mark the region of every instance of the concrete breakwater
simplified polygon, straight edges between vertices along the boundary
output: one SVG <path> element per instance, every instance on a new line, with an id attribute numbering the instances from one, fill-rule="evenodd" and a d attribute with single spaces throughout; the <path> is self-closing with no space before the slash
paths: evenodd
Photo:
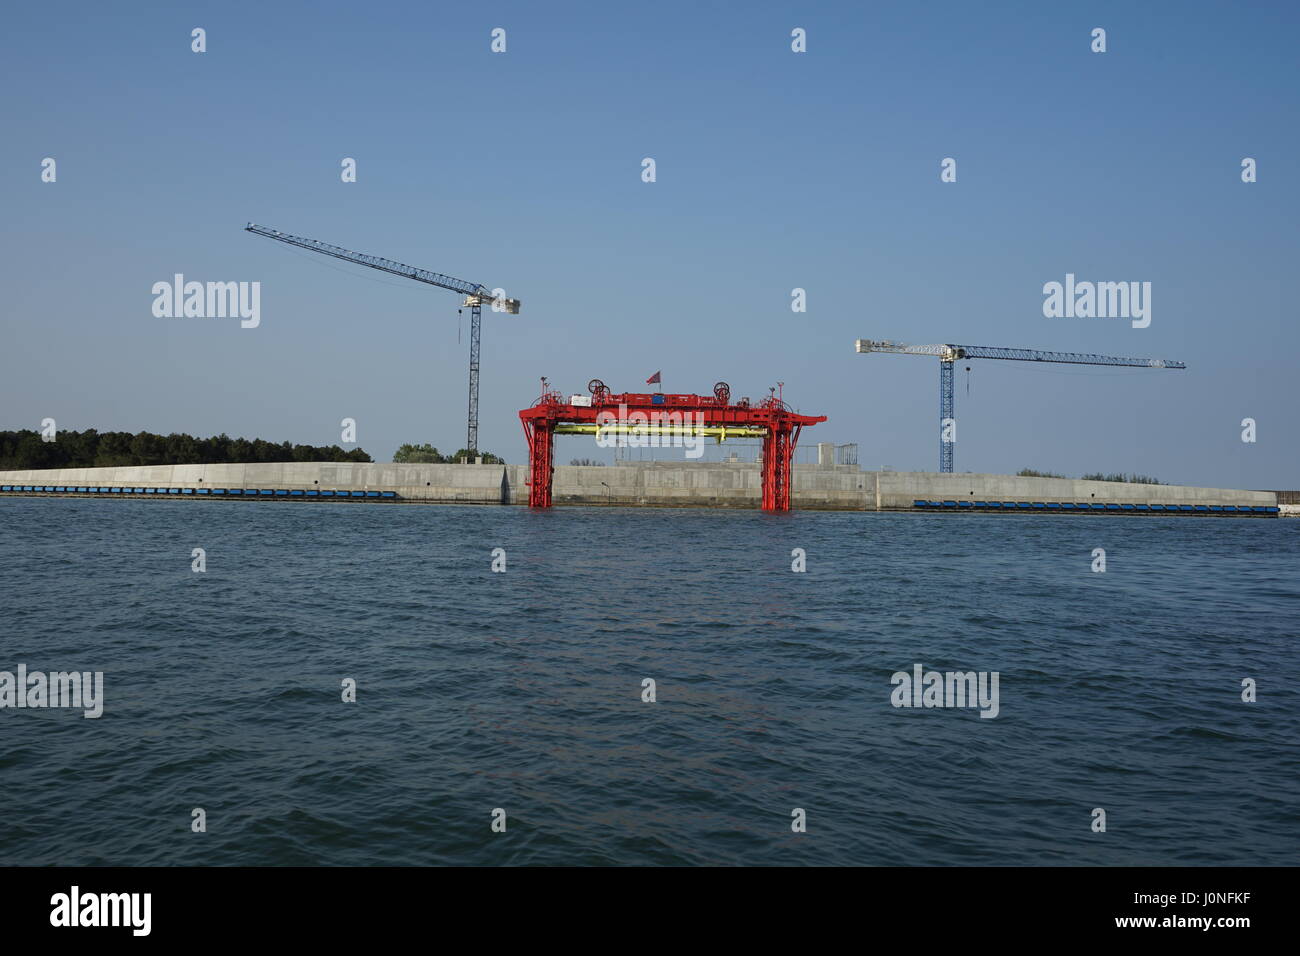
<path id="1" fill-rule="evenodd" d="M 311 492 L 364 492 L 359 498 L 402 502 L 527 505 L 526 465 L 409 465 L 390 463 L 274 463 L 270 464 L 170 465 L 0 472 L 0 494 L 113 494 L 135 494 L 135 489 L 192 489 L 190 497 L 200 490 L 230 489 Z M 863 471 L 857 465 L 795 464 L 792 501 L 795 509 L 884 511 L 909 510 L 1004 510 L 1006 503 L 1036 505 L 1089 504 L 1141 506 L 1191 506 L 1191 513 L 1220 513 L 1225 506 L 1269 509 L 1242 513 L 1278 515 L 1277 495 L 1273 492 L 981 474 Z M 636 462 L 611 466 L 556 466 L 554 477 L 554 504 L 562 505 L 759 508 L 761 477 L 756 463 Z"/>

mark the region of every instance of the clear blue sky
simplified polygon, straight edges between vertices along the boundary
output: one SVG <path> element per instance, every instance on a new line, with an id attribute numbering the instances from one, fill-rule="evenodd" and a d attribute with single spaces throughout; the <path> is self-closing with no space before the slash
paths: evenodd
<path id="1" fill-rule="evenodd" d="M 0 427 L 35 427 L 48 415 L 63 427 L 213 433 L 327 444 L 339 441 L 339 419 L 356 418 L 360 444 L 380 460 L 406 440 L 453 450 L 464 444 L 467 336 L 458 343 L 455 294 L 312 255 L 242 232 L 246 220 L 505 288 L 524 302 L 520 317 L 484 316 L 480 446 L 519 463 L 526 455 L 516 412 L 535 398 L 541 374 L 568 393 L 595 377 L 631 391 L 661 368 L 666 391 L 708 391 L 718 379 L 755 398 L 779 380 L 798 409 L 831 417 L 803 439 L 860 443 L 863 465 L 935 469 L 938 365 L 933 359 L 853 354 L 857 336 L 1181 358 L 1188 372 L 1044 367 L 985 361 L 959 370 L 957 470 L 1140 471 L 1185 484 L 1298 488 L 1294 389 L 1300 344 L 1296 312 L 1300 5 L 1289 3 L 508 4 L 155 2 L 9 6 L 4 15 L 0 197 L 4 212 Z M 150 286 L 179 272 L 189 279 L 262 282 L 262 327 L 244 331 L 235 320 L 155 319 Z M 1042 286 L 1070 272 L 1082 279 L 1151 281 L 1153 322 L 1044 318 Z M 558 458 L 599 454 L 587 439 L 568 438 Z M 938 181 L 943 157 L 958 159 L 958 183 Z M 508 53 L 489 52 L 491 28 L 507 29 Z M 358 183 L 340 182 L 341 158 L 358 159 Z M 1241 183 L 1240 160 L 1258 159 L 1259 182 Z M 1258 443 L 1240 442 L 1241 418 L 1258 420 Z M 1108 53 L 1090 53 L 1090 30 L 1107 29 Z M 790 312 L 791 288 L 807 289 L 808 313 Z M 807 29 L 809 52 L 790 52 L 792 28 Z M 58 183 L 40 182 L 40 161 L 57 159 Z M 193 27 L 207 29 L 208 53 L 190 52 Z M 657 160 L 658 182 L 640 181 L 644 156 Z"/>

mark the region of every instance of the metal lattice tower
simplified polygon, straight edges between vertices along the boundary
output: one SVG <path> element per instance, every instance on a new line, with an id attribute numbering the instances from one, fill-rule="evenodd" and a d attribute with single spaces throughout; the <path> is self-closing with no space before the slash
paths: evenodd
<path id="1" fill-rule="evenodd" d="M 939 472 L 952 473 L 954 465 L 954 456 L 955 434 L 951 439 L 948 434 L 949 428 L 955 428 L 954 395 L 954 361 L 944 359 L 940 361 L 939 450 Z"/>

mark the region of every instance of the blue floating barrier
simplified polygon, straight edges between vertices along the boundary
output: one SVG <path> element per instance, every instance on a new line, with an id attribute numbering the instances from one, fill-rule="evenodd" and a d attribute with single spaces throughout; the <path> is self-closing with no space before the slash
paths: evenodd
<path id="1" fill-rule="evenodd" d="M 319 497 L 320 493 L 318 490 L 309 490 L 305 493 L 307 497 Z"/>
<path id="2" fill-rule="evenodd" d="M 942 502 L 943 507 L 948 508 L 956 508 L 958 504 L 954 501 L 950 501 L 946 500 Z"/>
<path id="3" fill-rule="evenodd" d="M 913 505 L 915 507 L 921 508 L 928 507 L 928 503 L 924 500 L 914 500 Z"/>
<path id="4" fill-rule="evenodd" d="M 365 492 L 359 490 L 351 491 L 351 497 L 364 497 Z"/>
<path id="5" fill-rule="evenodd" d="M 190 488 L 185 488 L 180 490 L 182 494 L 193 494 L 195 489 Z"/>
<path id="6" fill-rule="evenodd" d="M 1033 509 L 1038 510 L 1045 509 L 1045 504 L 1042 502 L 1034 502 L 1030 504 Z"/>
<path id="7" fill-rule="evenodd" d="M 1046 503 L 1046 508 L 1050 510 L 1060 510 L 1062 506 L 1061 507 L 1061 503 L 1053 502 Z"/>
<path id="8" fill-rule="evenodd" d="M 204 488 L 200 488 L 202 489 L 197 489 L 197 494 L 202 495 L 206 495 L 210 494 L 210 489 Z"/>
<path id="9" fill-rule="evenodd" d="M 290 497 L 299 497 L 304 496 L 304 490 L 290 490 Z"/>
<path id="10" fill-rule="evenodd" d="M 288 496 L 288 489 L 276 489 L 274 493 L 276 497 L 277 496 Z"/>
<path id="11" fill-rule="evenodd" d="M 384 491 L 381 493 L 381 497 L 388 498 L 394 498 L 398 497 L 396 493 L 391 491 Z"/>

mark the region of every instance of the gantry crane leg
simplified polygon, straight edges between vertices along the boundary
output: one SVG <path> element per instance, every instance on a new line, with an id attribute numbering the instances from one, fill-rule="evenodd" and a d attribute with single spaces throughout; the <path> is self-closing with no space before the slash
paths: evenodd
<path id="1" fill-rule="evenodd" d="M 522 422 L 529 447 L 529 507 L 550 508 L 552 501 L 554 438 L 553 423 L 549 421 L 539 421 L 535 423 Z"/>
<path id="2" fill-rule="evenodd" d="M 761 475 L 762 509 L 769 511 L 791 511 L 792 460 L 797 441 L 797 432 L 773 425 L 763 440 L 763 467 Z"/>

